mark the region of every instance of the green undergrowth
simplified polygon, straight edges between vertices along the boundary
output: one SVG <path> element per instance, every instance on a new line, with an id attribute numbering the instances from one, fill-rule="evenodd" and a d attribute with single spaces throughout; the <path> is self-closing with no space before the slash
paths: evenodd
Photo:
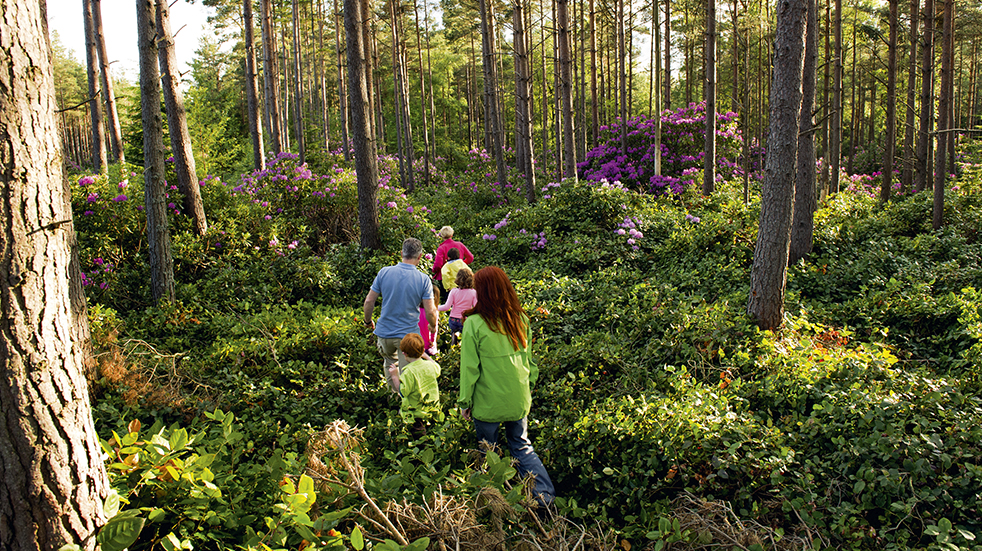
<path id="1" fill-rule="evenodd" d="M 208 181 L 202 188 L 211 229 L 204 237 L 192 236 L 185 217 L 171 213 L 178 300 L 151 305 L 142 220 L 135 197 L 114 201 L 127 168 L 73 187 L 73 204 L 99 372 L 92 386 L 97 428 L 105 442 L 122 522 L 144 527 L 129 549 L 308 549 L 386 547 L 393 536 L 357 513 L 369 504 L 351 488 L 351 472 L 361 472 L 365 496 L 409 510 L 460 500 L 488 538 L 519 543 L 534 523 L 507 453 L 480 461 L 471 427 L 456 412 L 459 350 L 440 342 L 441 388 L 446 419 L 418 438 L 409 434 L 383 381 L 373 336 L 361 324 L 363 299 L 378 268 L 395 263 L 402 238 L 416 235 L 431 253 L 439 243 L 432 230 L 448 223 L 476 256 L 474 268 L 496 263 L 509 272 L 531 320 L 539 380 L 534 390 L 529 431 L 559 490 L 556 515 L 601 529 L 636 548 L 720 544 L 709 528 L 689 528 L 677 505 L 680 495 L 722 504 L 771 535 L 759 548 L 796 548 L 797 542 L 824 549 L 978 549 L 982 463 L 980 248 L 976 227 L 982 208 L 971 170 L 946 197 L 946 229 L 930 231 L 930 198 L 923 193 L 881 205 L 865 195 L 841 192 L 818 210 L 813 254 L 789 269 L 785 326 L 777 333 L 759 331 L 745 311 L 760 205 L 743 205 L 738 187 L 723 186 L 711 199 L 684 193 L 655 199 L 616 186 L 569 181 L 544 184 L 537 203 L 474 179 L 485 167 L 475 158 L 470 173 L 436 173 L 437 184 L 407 195 L 387 178 L 378 198 L 385 250 L 371 253 L 357 247 L 354 175 L 336 159 L 324 160 L 326 175 L 311 174 L 285 156 L 266 174 L 251 174 L 236 184 Z M 357 468 L 340 466 L 338 452 L 311 452 L 311 444 L 340 419 L 357 435 Z"/>

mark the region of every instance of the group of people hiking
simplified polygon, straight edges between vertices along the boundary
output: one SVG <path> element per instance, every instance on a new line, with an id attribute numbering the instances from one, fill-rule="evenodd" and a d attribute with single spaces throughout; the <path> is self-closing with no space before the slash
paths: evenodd
<path id="1" fill-rule="evenodd" d="M 433 359 L 437 352 L 438 311 L 448 311 L 452 346 L 460 344 L 460 382 L 457 403 L 463 418 L 473 422 L 478 441 L 490 447 L 498 442 L 499 429 L 503 429 L 513 459 L 517 461 L 519 475 L 535 475 L 534 495 L 538 503 L 548 506 L 555 496 L 554 486 L 528 436 L 527 418 L 531 407 L 531 388 L 538 378 L 538 368 L 531 354 L 531 332 L 529 320 L 507 275 L 501 268 L 489 265 L 473 273 L 469 266 L 475 258 L 463 243 L 453 240 L 453 229 L 446 225 L 437 232 L 443 240 L 436 251 L 432 279 L 417 268 L 424 254 L 422 243 L 414 237 L 403 241 L 401 263 L 380 269 L 364 301 L 364 322 L 377 336 L 377 348 L 383 359 L 383 374 L 391 389 L 402 397 L 400 414 L 414 435 L 424 434 L 427 424 L 443 420 L 438 381 L 441 366 Z M 380 296 L 382 300 L 379 318 L 374 320 L 374 310 Z M 438 305 L 441 293 L 447 293 L 446 303 Z"/>

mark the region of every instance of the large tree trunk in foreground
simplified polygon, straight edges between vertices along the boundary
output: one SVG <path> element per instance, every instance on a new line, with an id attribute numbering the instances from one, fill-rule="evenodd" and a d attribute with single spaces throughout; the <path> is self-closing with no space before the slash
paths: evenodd
<path id="1" fill-rule="evenodd" d="M 191 217 L 194 231 L 199 237 L 207 232 L 207 223 L 203 206 L 187 121 L 187 115 L 184 105 L 183 95 L 179 88 L 179 73 L 176 54 L 169 16 L 168 0 L 157 0 L 157 28 L 161 34 L 157 38 L 161 79 L 168 121 L 168 127 L 175 169 L 179 188 L 183 196 L 183 208 L 185 215 Z"/>
<path id="2" fill-rule="evenodd" d="M 0 19 L 0 53 L 7 62 L 0 74 L 0 126 L 3 130 L 0 153 L 3 187 L 0 221 L 0 328 L 0 415 L 0 548 L 10 551 L 55 550 L 66 544 L 76 544 L 86 551 L 96 549 L 95 534 L 105 520 L 102 504 L 109 487 L 90 407 L 85 371 L 88 331 L 80 281 L 78 260 L 73 250 L 75 239 L 68 189 L 62 174 L 62 159 L 56 122 L 53 78 L 42 11 L 36 0 L 5 2 Z"/>
<path id="3" fill-rule="evenodd" d="M 173 301 L 175 297 L 175 286 L 171 245 L 166 206 L 163 131 L 163 124 L 160 109 L 160 76 L 158 62 L 158 37 L 162 36 L 156 15 L 157 0 L 137 0 L 137 23 L 140 63 L 140 90 L 143 130 L 145 211 L 147 219 L 148 252 L 151 275 L 151 293 L 155 301 Z"/>
<path id="4" fill-rule="evenodd" d="M 376 201 L 378 185 L 377 150 L 375 144 L 375 135 L 372 131 L 369 111 L 372 107 L 366 78 L 367 62 L 365 58 L 364 35 L 362 27 L 365 23 L 361 0 L 345 0 L 344 7 L 348 69 L 348 93 L 350 104 L 351 125 L 358 189 L 359 221 L 361 232 L 361 246 L 365 248 L 377 249 L 381 248 L 378 206 Z"/>
<path id="5" fill-rule="evenodd" d="M 808 0 L 778 0 L 773 77 L 770 100 L 768 151 L 762 189 L 761 210 L 758 236 L 753 258 L 748 313 L 755 318 L 761 329 L 776 330 L 783 322 L 783 304 L 786 282 L 794 193 L 800 111 L 802 100 L 802 83 L 805 25 Z"/>

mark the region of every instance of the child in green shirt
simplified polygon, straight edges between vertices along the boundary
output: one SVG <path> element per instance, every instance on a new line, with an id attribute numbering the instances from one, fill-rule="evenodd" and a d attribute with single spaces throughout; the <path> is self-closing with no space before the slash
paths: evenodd
<path id="1" fill-rule="evenodd" d="M 439 365 L 425 356 L 423 339 L 419 334 L 409 333 L 400 341 L 400 349 L 410 363 L 404 367 L 398 377 L 398 384 L 396 390 L 402 397 L 400 414 L 406 424 L 413 424 L 411 431 L 417 437 L 426 433 L 426 426 L 429 421 L 442 422 L 444 418 L 440 403 L 438 380 L 441 371 Z"/>

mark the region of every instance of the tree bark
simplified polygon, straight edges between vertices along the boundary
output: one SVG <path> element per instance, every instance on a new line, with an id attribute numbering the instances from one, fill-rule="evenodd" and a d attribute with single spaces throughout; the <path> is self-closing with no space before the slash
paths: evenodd
<path id="1" fill-rule="evenodd" d="M 671 72 L 672 68 L 671 61 L 671 4 L 671 0 L 665 0 L 665 27 L 664 44 L 665 66 L 664 81 L 663 108 L 669 110 L 672 108 L 672 81 Z"/>
<path id="2" fill-rule="evenodd" d="M 790 231 L 795 189 L 795 173 L 798 139 L 798 123 L 802 100 L 802 81 L 807 0 L 779 0 L 777 6 L 777 24 L 775 42 L 773 78 L 770 101 L 768 153 L 762 189 L 761 210 L 758 236 L 753 259 L 748 312 L 763 330 L 775 330 L 782 325 L 784 313 L 783 305 L 789 255 Z"/>
<path id="3" fill-rule="evenodd" d="M 283 133 L 281 123 L 282 119 L 280 105 L 280 90 L 275 49 L 275 33 L 273 28 L 271 0 L 259 0 L 263 50 L 263 66 L 265 105 L 270 123 L 271 140 L 274 154 L 278 155 L 284 151 Z"/>
<path id="4" fill-rule="evenodd" d="M 43 10 L 36 0 L 5 3 L 0 24 L 0 51 L 7 62 L 0 76 L 0 126 L 4 129 L 0 154 L 3 185 L 0 239 L 0 304 L 3 338 L 0 342 L 0 408 L 4 420 L 0 425 L 0 547 L 10 551 L 57 549 L 66 544 L 76 544 L 86 551 L 96 550 L 95 534 L 105 522 L 102 503 L 110 488 L 91 413 L 86 374 L 88 328 L 78 275 L 79 271 L 68 186 L 62 174 L 63 160 L 57 129 L 54 83 Z"/>
<path id="5" fill-rule="evenodd" d="M 86 69 L 88 81 L 89 109 L 91 124 L 92 158 L 93 170 L 104 173 L 107 169 L 108 160 L 103 119 L 103 107 L 99 97 L 98 83 L 100 78 L 96 41 L 93 0 L 83 0 L 83 14 L 86 42 Z"/>
<path id="6" fill-rule="evenodd" d="M 889 0 L 889 28 L 888 51 L 887 98 L 883 165 L 879 198 L 881 203 L 889 201 L 892 189 L 893 173 L 896 137 L 896 87 L 897 53 L 898 13 L 899 0 Z"/>
<path id="7" fill-rule="evenodd" d="M 716 0 L 706 0 L 707 11 L 704 72 L 705 70 L 705 104 L 704 169 L 702 191 L 702 195 L 711 195 L 715 190 L 716 123 L 716 15 Z"/>
<path id="8" fill-rule="evenodd" d="M 619 106 L 621 149 L 621 154 L 627 156 L 627 129 L 628 117 L 627 80 L 625 32 L 625 25 L 624 4 L 626 0 L 617 0 L 618 17 L 617 18 L 617 74 L 619 90 L 618 98 Z"/>
<path id="9" fill-rule="evenodd" d="M 599 145 L 599 130 L 600 126 L 598 98 L 597 91 L 598 86 L 597 67 L 597 36 L 596 21 L 595 0 L 589 0 L 589 20 L 591 72 L 591 114 L 592 126 L 591 131 L 592 141 L 591 146 L 595 147 Z"/>
<path id="10" fill-rule="evenodd" d="M 493 10 L 489 0 L 479 0 L 479 8 L 481 20 L 482 48 L 482 53 L 484 73 L 484 94 L 486 105 L 486 125 L 490 130 L 493 152 L 496 162 L 498 183 L 503 184 L 507 183 L 507 174 L 503 154 L 503 143 L 499 125 L 500 119 L 499 111 L 497 70 L 495 60 L 495 42 Z"/>
<path id="11" fill-rule="evenodd" d="M 345 83 L 344 56 L 344 49 L 342 48 L 341 33 L 341 19 L 339 7 L 339 0 L 334 0 L 334 10 L 336 41 L 337 65 L 339 100 L 339 107 L 341 122 L 342 148 L 345 162 L 350 162 L 351 148 L 351 144 L 349 140 L 349 115 L 347 105 L 347 95 L 348 91 Z"/>
<path id="12" fill-rule="evenodd" d="M 556 4 L 558 20 L 557 24 L 559 48 L 560 80 L 560 90 L 563 115 L 563 177 L 576 179 L 576 162 L 575 137 L 573 123 L 572 86 L 568 0 L 557 0 Z"/>
<path id="13" fill-rule="evenodd" d="M 804 0 L 808 3 L 802 81 L 802 96 L 799 120 L 796 174 L 789 255 L 789 266 L 797 263 L 811 252 L 813 244 L 814 213 L 817 206 L 816 197 L 816 167 L 815 132 L 813 115 L 816 92 L 818 36 L 817 21 L 817 0 Z"/>
<path id="14" fill-rule="evenodd" d="M 528 53 L 528 40 L 525 30 L 525 11 L 524 0 L 515 0 L 513 7 L 513 47 L 515 54 L 516 108 L 516 128 L 515 135 L 516 163 L 519 169 L 524 172 L 525 182 L 525 194 L 528 201 L 532 204 L 536 199 L 536 186 L 533 159 L 533 150 L 531 108 L 531 71 Z"/>
<path id="15" fill-rule="evenodd" d="M 246 73 L 246 91 L 248 115 L 248 120 L 253 156 L 253 168 L 258 171 L 265 170 L 263 135 L 259 119 L 259 101 L 257 63 L 255 51 L 254 25 L 252 7 L 252 0 L 243 0 L 244 37 L 245 43 Z"/>
<path id="16" fill-rule="evenodd" d="M 432 110 L 427 116 L 425 73 L 423 68 L 422 51 L 421 28 L 419 22 L 418 2 L 413 1 L 414 13 L 414 18 L 417 42 L 417 58 L 419 73 L 419 82 L 421 106 L 420 105 L 423 128 L 424 160 L 424 185 L 430 184 L 430 133 L 431 127 L 435 126 L 435 123 Z"/>
<path id="17" fill-rule="evenodd" d="M 944 0 L 942 46 L 942 61 L 940 95 L 938 105 L 937 149 L 935 157 L 932 225 L 934 230 L 940 229 L 944 225 L 943 215 L 945 186 L 947 173 L 946 165 L 947 161 L 947 149 L 949 145 L 949 131 L 953 125 L 950 116 L 950 111 L 953 70 L 953 22 L 954 0 Z"/>
<path id="18" fill-rule="evenodd" d="M 921 83 L 919 129 L 915 154 L 915 163 L 914 186 L 917 191 L 925 190 L 929 181 L 931 172 L 929 158 L 930 138 L 933 115 L 933 102 L 932 92 L 934 77 L 934 36 L 936 26 L 934 0 L 925 0 L 923 16 L 924 22 L 921 74 L 922 79 Z"/>
<path id="19" fill-rule="evenodd" d="M 363 28 L 367 15 L 362 13 L 362 0 L 345 0 L 344 7 L 348 69 L 348 93 L 350 101 L 351 122 L 358 188 L 359 222 L 361 233 L 360 243 L 363 248 L 380 249 L 382 244 L 379 229 L 379 215 L 377 201 L 378 178 L 377 157 L 374 134 L 369 120 L 370 100 L 366 75 L 367 64 Z"/>
<path id="20" fill-rule="evenodd" d="M 296 143 L 299 156 L 299 162 L 303 165 L 306 161 L 305 126 L 304 121 L 304 102 L 305 96 L 302 76 L 300 30 L 300 20 L 298 12 L 297 0 L 292 0 L 291 4 L 292 18 L 292 32 L 293 40 L 292 48 L 293 52 L 294 108 Z"/>
<path id="21" fill-rule="evenodd" d="M 915 168 L 913 151 L 914 145 L 915 113 L 915 90 L 916 84 L 918 20 L 919 0 L 910 0 L 910 52 L 908 62 L 908 82 L 906 98 L 906 120 L 904 136 L 901 190 L 905 192 L 909 191 L 913 185 Z"/>
<path id="22" fill-rule="evenodd" d="M 833 89 L 830 149 L 828 153 L 831 170 L 830 194 L 838 193 L 841 167 L 842 115 L 842 32 L 841 25 L 842 13 L 841 0 L 835 0 L 835 7 L 833 19 L 834 47 Z"/>
<path id="23" fill-rule="evenodd" d="M 101 14 L 101 0 L 90 0 L 93 19 L 93 26 L 99 61 L 103 100 L 105 104 L 106 126 L 108 127 L 111 152 L 114 162 L 121 163 L 125 161 L 121 128 L 109 65 L 108 55 L 106 49 Z"/>
<path id="24" fill-rule="evenodd" d="M 194 231 L 199 237 L 207 232 L 207 223 L 201 197 L 199 181 L 197 176 L 190 135 L 187 125 L 187 117 L 182 93 L 179 88 L 179 74 L 173 36 L 170 26 L 168 0 L 156 0 L 157 4 L 156 16 L 159 33 L 157 37 L 158 45 L 158 55 L 163 92 L 167 114 L 170 139 L 175 171 L 177 175 L 178 185 L 183 196 L 183 210 L 192 220 Z"/>

